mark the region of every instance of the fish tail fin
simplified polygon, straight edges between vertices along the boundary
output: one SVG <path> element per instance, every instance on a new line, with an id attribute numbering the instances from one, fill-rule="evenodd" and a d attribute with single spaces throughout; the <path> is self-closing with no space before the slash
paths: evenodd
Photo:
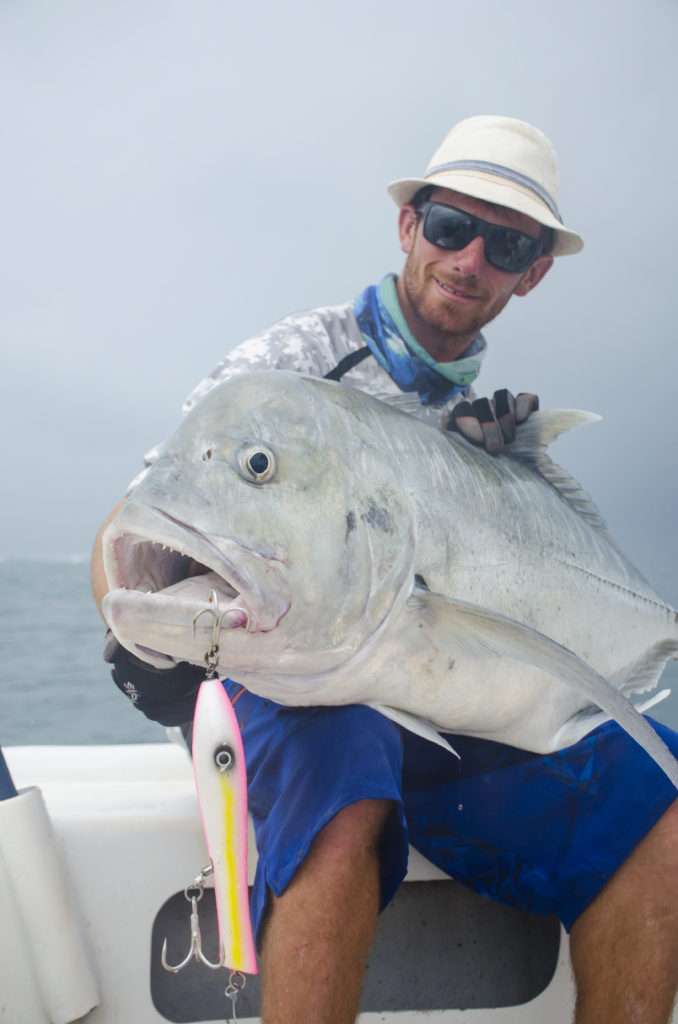
<path id="1" fill-rule="evenodd" d="M 636 694 L 641 694 L 655 689 L 667 662 L 671 660 L 678 660 L 678 635 L 672 639 L 668 639 L 657 642 L 638 658 L 614 674 L 610 679 L 611 685 L 629 698 Z M 652 703 L 657 703 L 658 698 L 654 697 Z M 662 692 L 668 695 L 670 690 Z"/>
<path id="2" fill-rule="evenodd" d="M 655 644 L 637 659 L 612 675 L 609 680 L 611 686 L 630 700 L 633 696 L 654 691 L 668 660 L 678 660 L 678 638 L 671 640 L 664 640 Z M 559 745 L 566 746 L 575 743 L 592 730 L 610 720 L 610 715 L 593 704 L 573 715 L 559 730 L 557 740 Z M 643 714 L 671 695 L 671 688 L 665 688 L 652 694 L 643 700 L 632 702 L 636 711 Z"/>

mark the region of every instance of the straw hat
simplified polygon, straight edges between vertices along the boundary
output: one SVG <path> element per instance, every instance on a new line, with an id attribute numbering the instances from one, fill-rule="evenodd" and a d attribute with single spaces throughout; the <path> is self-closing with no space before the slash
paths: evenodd
<path id="1" fill-rule="evenodd" d="M 398 179 L 388 186 L 389 193 L 399 207 L 409 202 L 418 190 L 428 185 L 446 188 L 521 212 L 555 231 L 552 256 L 578 253 L 584 245 L 581 236 L 564 226 L 557 206 L 559 179 L 556 153 L 549 139 L 540 131 L 526 122 L 508 117 L 481 115 L 462 120 L 452 128 L 432 158 L 423 178 Z"/>

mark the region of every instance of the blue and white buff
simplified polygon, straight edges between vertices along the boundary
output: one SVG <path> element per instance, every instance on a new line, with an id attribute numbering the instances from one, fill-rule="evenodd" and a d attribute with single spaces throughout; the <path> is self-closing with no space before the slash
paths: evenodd
<path id="1" fill-rule="evenodd" d="M 479 373 L 487 346 L 482 333 L 473 341 L 462 358 L 446 363 L 438 363 L 419 345 L 409 328 L 398 301 L 395 274 L 384 277 L 378 285 L 368 286 L 355 302 L 354 311 L 363 339 L 380 365 L 404 392 L 416 391 L 424 405 L 442 405 L 458 394 L 466 395 Z"/>

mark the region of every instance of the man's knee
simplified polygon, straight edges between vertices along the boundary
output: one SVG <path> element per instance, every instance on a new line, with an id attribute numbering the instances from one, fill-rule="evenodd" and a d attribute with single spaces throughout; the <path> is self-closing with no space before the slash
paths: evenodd
<path id="1" fill-rule="evenodd" d="M 308 857 L 315 863 L 336 864 L 349 867 L 365 860 L 376 859 L 383 830 L 393 805 L 393 801 L 377 799 L 364 799 L 342 808 L 315 837 Z"/>
<path id="2" fill-rule="evenodd" d="M 678 797 L 673 802 L 658 821 L 655 827 L 657 834 L 661 835 L 671 846 L 678 847 Z"/>
<path id="3" fill-rule="evenodd" d="M 675 799 L 638 846 L 629 859 L 630 863 L 644 864 L 649 863 L 655 865 L 659 878 L 662 872 L 668 873 L 675 879 L 675 868 L 678 861 L 678 799 Z"/>
<path id="4" fill-rule="evenodd" d="M 573 951 L 601 926 L 607 927 L 609 915 L 617 913 L 628 925 L 638 917 L 651 920 L 658 914 L 664 920 L 673 920 L 672 931 L 678 931 L 678 914 L 675 908 L 675 898 L 678 858 L 678 799 L 672 803 L 626 860 L 612 876 L 596 898 L 574 923 L 571 934 Z"/>

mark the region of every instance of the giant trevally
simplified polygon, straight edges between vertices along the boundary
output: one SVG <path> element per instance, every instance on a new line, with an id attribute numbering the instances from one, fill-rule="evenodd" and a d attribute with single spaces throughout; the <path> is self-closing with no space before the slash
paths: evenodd
<path id="1" fill-rule="evenodd" d="M 481 737 L 544 753 L 567 746 L 612 716 L 640 743 L 678 786 L 678 764 L 628 698 L 640 693 L 642 711 L 668 693 L 652 694 L 667 659 L 678 657 L 678 617 L 616 547 L 594 506 L 573 479 L 550 460 L 544 449 L 563 431 L 597 417 L 574 411 L 536 413 L 521 428 L 505 455 L 491 457 L 456 435 L 410 415 L 405 403 L 389 404 L 339 384 L 279 370 L 238 376 L 213 389 L 184 420 L 104 534 L 104 565 L 111 590 L 102 605 L 108 623 L 125 648 L 160 665 L 180 659 L 202 664 L 211 633 L 197 616 L 216 589 L 223 615 L 219 641 L 219 668 L 254 692 L 289 706 L 368 703 L 407 727 L 437 740 L 439 730 Z"/>

